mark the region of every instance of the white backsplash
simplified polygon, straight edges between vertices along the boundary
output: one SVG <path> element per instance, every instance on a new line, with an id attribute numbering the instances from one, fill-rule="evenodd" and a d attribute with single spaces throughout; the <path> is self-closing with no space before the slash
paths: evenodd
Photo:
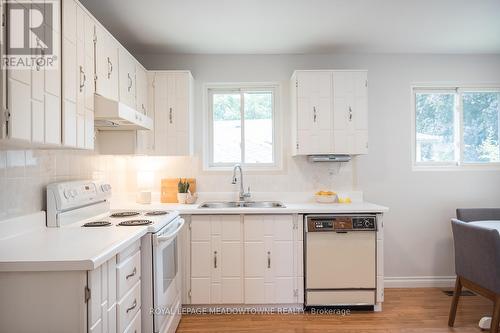
<path id="1" fill-rule="evenodd" d="M 149 172 L 153 174 L 152 186 L 148 189 L 154 192 L 160 192 L 161 178 L 196 178 L 198 192 L 235 192 L 239 190 L 239 184 L 235 185 L 231 184 L 232 171 L 220 172 L 202 170 L 201 163 L 198 157 L 164 157 L 122 156 L 100 156 L 99 161 L 100 170 L 104 170 L 103 177 L 110 182 L 115 193 L 136 193 L 140 188 L 137 179 L 140 172 Z M 354 162 L 344 163 L 309 163 L 305 157 L 291 157 L 286 160 L 283 170 L 279 171 L 259 172 L 244 171 L 244 181 L 245 189 L 250 186 L 251 192 L 302 192 L 311 193 L 321 189 L 332 189 L 338 191 L 350 191 L 354 189 Z"/>
<path id="2" fill-rule="evenodd" d="M 96 169 L 97 156 L 90 152 L 47 150 L 13 150 L 11 151 L 0 151 L 0 220 L 12 217 L 33 213 L 45 209 L 45 186 L 51 182 L 92 178 Z"/>

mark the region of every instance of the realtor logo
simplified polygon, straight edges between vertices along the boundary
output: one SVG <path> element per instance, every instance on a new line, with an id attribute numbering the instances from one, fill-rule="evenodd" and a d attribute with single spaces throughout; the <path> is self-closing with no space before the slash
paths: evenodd
<path id="1" fill-rule="evenodd" d="M 54 22 L 55 12 L 58 8 L 55 2 L 47 1 L 16 1 L 12 0 L 6 2 L 5 7 L 7 20 L 6 25 L 6 45 L 3 63 L 7 68 L 24 69 L 30 69 L 34 67 L 56 68 L 53 63 L 58 59 L 54 49 L 55 39 L 52 27 L 58 22 Z"/>

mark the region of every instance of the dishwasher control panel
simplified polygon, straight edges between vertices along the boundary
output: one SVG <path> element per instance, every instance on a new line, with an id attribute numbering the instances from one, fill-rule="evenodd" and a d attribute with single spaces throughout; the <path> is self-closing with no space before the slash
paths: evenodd
<path id="1" fill-rule="evenodd" d="M 311 216 L 306 216 L 307 232 L 312 232 L 333 231 L 337 232 L 356 231 L 377 231 L 376 216 L 372 215 L 361 216 L 337 215 L 333 216 L 321 215 L 313 215 Z"/>

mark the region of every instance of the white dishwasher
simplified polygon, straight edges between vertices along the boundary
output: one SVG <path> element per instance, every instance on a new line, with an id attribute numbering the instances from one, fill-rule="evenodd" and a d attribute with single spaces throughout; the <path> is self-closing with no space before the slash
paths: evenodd
<path id="1" fill-rule="evenodd" d="M 376 245 L 377 217 L 373 214 L 343 215 L 308 215 L 304 216 L 305 228 L 304 246 L 305 274 L 305 307 L 326 306 L 374 306 L 376 301 Z"/>

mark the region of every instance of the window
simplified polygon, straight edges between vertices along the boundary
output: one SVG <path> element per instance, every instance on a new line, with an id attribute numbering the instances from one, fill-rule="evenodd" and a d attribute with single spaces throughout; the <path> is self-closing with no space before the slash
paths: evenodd
<path id="1" fill-rule="evenodd" d="M 417 166 L 448 166 L 452 165 L 463 166 L 500 164 L 499 128 L 500 108 L 500 89 L 496 88 L 477 89 L 459 88 L 446 89 L 442 88 L 414 88 L 414 161 Z"/>
<path id="2" fill-rule="evenodd" d="M 250 168 L 271 167 L 277 166 L 276 108 L 276 87 L 267 85 L 257 86 L 225 86 L 208 88 L 209 149 L 208 168 L 218 168 L 231 167 L 236 163 L 240 163 Z"/>

